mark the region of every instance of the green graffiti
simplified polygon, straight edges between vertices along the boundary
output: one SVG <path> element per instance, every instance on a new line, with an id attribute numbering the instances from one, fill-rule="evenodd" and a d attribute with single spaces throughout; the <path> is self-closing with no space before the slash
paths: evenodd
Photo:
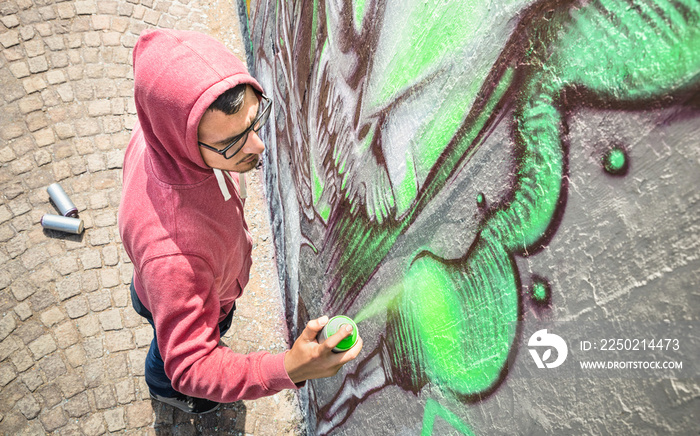
<path id="1" fill-rule="evenodd" d="M 363 19 L 364 21 L 365 12 L 366 0 L 357 0 L 353 2 L 354 15 L 353 13 L 354 18 L 355 30 L 360 31 L 362 27 Z"/>
<path id="2" fill-rule="evenodd" d="M 422 126 L 415 143 L 415 149 L 411 149 L 408 154 L 413 157 L 410 161 L 406 160 L 407 172 L 414 172 L 410 178 L 406 177 L 401 184 L 412 183 L 414 187 L 409 191 L 402 191 L 393 193 L 397 198 L 397 204 L 396 213 L 401 217 L 412 205 L 417 196 L 419 186 L 417 174 L 425 175 L 429 173 L 444 151 L 444 147 L 456 134 L 465 117 L 465 107 L 464 100 L 460 99 L 447 99 L 439 104 L 439 111 L 443 114 L 438 117 L 431 118 Z M 478 94 L 480 84 L 475 81 L 470 88 L 466 90 L 466 98 Z"/>
<path id="3" fill-rule="evenodd" d="M 336 273 L 332 278 L 329 305 L 342 311 L 346 310 L 352 303 L 371 272 L 387 254 L 400 234 L 408 228 L 426 205 L 436 196 L 452 174 L 459 166 L 472 157 L 481 143 L 483 129 L 488 125 L 499 102 L 505 95 L 513 79 L 514 70 L 510 68 L 503 72 L 495 89 L 491 90 L 480 99 L 480 104 L 471 111 L 461 131 L 459 140 L 453 139 L 454 148 L 444 156 L 441 167 L 434 167 L 429 178 L 430 182 L 419 192 L 415 206 L 409 209 L 405 218 L 396 222 L 392 221 L 379 226 L 362 213 L 357 213 L 357 209 L 346 199 L 337 206 L 341 209 L 350 209 L 351 213 L 342 215 L 338 221 L 332 223 L 329 231 L 331 240 L 336 242 L 326 246 L 328 250 L 337 250 L 333 257 L 337 256 Z M 357 235 L 367 235 L 370 237 L 361 239 Z"/>
<path id="4" fill-rule="evenodd" d="M 400 373 L 411 374 L 410 386 L 418 386 L 430 382 L 459 397 L 470 396 L 489 389 L 498 381 L 514 341 L 519 301 L 518 273 L 510 256 L 514 253 L 522 253 L 543 237 L 553 218 L 560 195 L 564 161 L 564 155 L 559 142 L 559 115 L 552 105 L 552 99 L 540 92 L 523 107 L 523 120 L 519 125 L 520 134 L 526 139 L 519 160 L 517 187 L 513 199 L 507 206 L 500 208 L 484 222 L 483 229 L 462 259 L 446 260 L 429 255 L 419 255 L 409 269 L 404 280 L 404 290 L 396 305 L 389 307 L 390 319 L 387 329 L 387 343 L 394 345 L 393 356 Z"/>
<path id="5" fill-rule="evenodd" d="M 463 46 L 476 32 L 489 10 L 488 3 L 476 0 L 454 2 L 417 2 L 406 8 L 405 24 L 400 31 L 404 32 L 392 36 L 402 44 L 397 46 L 397 52 L 384 82 L 384 86 L 377 96 L 381 102 L 393 100 L 399 90 L 407 88 L 419 77 L 425 75 L 447 51 Z M 425 25 L 427 16 L 431 18 L 428 26 Z M 375 102 L 374 106 L 380 106 L 380 102 Z"/>
<path id="6" fill-rule="evenodd" d="M 616 175 L 624 173 L 628 165 L 628 160 L 625 152 L 623 149 L 615 147 L 609 150 L 602 158 L 603 164 L 605 171 L 612 175 Z"/>
<path id="7" fill-rule="evenodd" d="M 424 410 L 423 425 L 421 433 L 421 436 L 429 436 L 433 434 L 433 429 L 435 418 L 439 416 L 452 426 L 456 430 L 461 434 L 467 436 L 474 436 L 474 434 L 471 430 L 465 423 L 461 421 L 457 415 L 433 399 L 428 399 Z"/>
<path id="8" fill-rule="evenodd" d="M 463 260 L 451 261 L 440 259 L 428 254 L 421 255 L 414 261 L 404 279 L 404 291 L 389 309 L 389 322 L 387 328 L 387 343 L 396 373 L 411 376 L 403 381 L 410 389 L 430 382 L 459 397 L 469 396 L 489 389 L 499 377 L 514 341 L 518 310 L 518 284 L 513 273 L 513 265 L 502 245 L 487 234 L 473 245 L 470 255 Z"/>
<path id="9" fill-rule="evenodd" d="M 549 286 L 546 281 L 540 278 L 535 278 L 530 291 L 530 295 L 534 302 L 540 304 L 544 304 L 550 300 L 550 296 L 551 294 Z"/>
<path id="10" fill-rule="evenodd" d="M 477 204 L 478 207 L 481 208 L 485 207 L 486 203 L 485 195 L 483 193 L 479 193 L 477 196 L 476 200 Z"/>
<path id="11" fill-rule="evenodd" d="M 407 229 L 419 213 L 444 185 L 457 168 L 470 158 L 479 146 L 484 130 L 493 120 L 494 108 L 507 106 L 513 99 L 517 105 L 514 135 L 518 153 L 517 177 L 510 207 L 498 209 L 495 217 L 482 226 L 500 237 L 510 253 L 521 253 L 547 235 L 559 200 L 563 171 L 561 94 L 565 91 L 586 89 L 580 100 L 590 99 L 592 104 L 621 101 L 631 108 L 634 103 L 641 108 L 658 99 L 673 101 L 673 95 L 689 89 L 697 82 L 700 69 L 700 3 L 687 1 L 683 7 L 660 1 L 650 10 L 647 6 L 629 7 L 629 3 L 609 0 L 554 10 L 544 16 L 533 16 L 527 28 L 528 43 L 522 48 L 522 58 L 514 59 L 520 66 L 516 81 L 512 68 L 508 66 L 508 59 L 497 62 L 491 79 L 485 83 L 474 105 L 455 135 L 447 144 L 438 164 L 432 170 L 405 216 L 400 220 L 379 225 L 360 213 L 342 214 L 330 229 L 331 240 L 336 239 L 335 267 L 338 274 L 331 282 L 330 306 L 342 308 L 349 307 L 368 278 L 391 248 L 399 235 Z M 605 157 L 606 171 L 615 172 L 624 158 L 619 151 Z M 373 239 L 371 250 L 357 244 L 357 239 L 350 236 L 370 230 Z M 356 204 L 349 207 L 341 203 L 337 207 L 358 211 Z M 513 49 L 505 49 L 504 55 L 513 56 Z M 536 159 L 532 153 L 542 147 Z"/>
<path id="12" fill-rule="evenodd" d="M 394 197 L 396 198 L 396 206 L 399 210 L 404 211 L 408 209 L 413 201 L 417 194 L 417 183 L 414 168 L 412 155 L 410 153 L 406 155 L 406 162 L 405 173 L 399 186 L 395 193 Z M 383 217 L 388 217 L 389 215 L 388 211 Z"/>
<path id="13" fill-rule="evenodd" d="M 384 157 L 381 141 L 392 140 L 381 133 L 382 123 L 398 105 L 391 100 L 409 99 L 437 74 L 448 73 L 436 66 L 450 49 L 470 42 L 487 8 L 474 2 L 418 3 L 407 10 L 406 22 L 417 23 L 427 14 L 431 19 L 426 26 L 406 26 L 402 31 L 419 29 L 416 33 L 387 35 L 401 47 L 378 74 L 385 80 L 369 94 L 364 86 L 373 80 L 372 46 L 382 34 L 369 32 L 364 45 L 350 43 L 357 33 L 359 17 L 376 19 L 381 29 L 381 2 L 359 2 L 350 10 L 348 1 L 334 19 L 323 7 L 314 8 L 314 22 L 325 23 L 324 31 L 318 30 L 319 69 L 310 72 L 309 100 L 321 100 L 310 125 L 319 136 L 318 176 L 329 180 L 311 180 L 314 204 L 327 194 L 334 209 L 323 213 L 327 226 L 320 255 L 329 273 L 324 283 L 327 308 L 336 313 L 347 313 L 397 242 L 460 169 L 467 164 L 505 114 L 514 113 L 511 135 L 515 158 L 511 190 L 484 212 L 474 240 L 457 259 L 445 259 L 425 250 L 407 260 L 400 283 L 368 300 L 355 319 L 360 322 L 386 313 L 386 329 L 377 346 L 344 380 L 336 396 L 318 411 L 319 434 L 326 434 L 344 423 L 363 399 L 390 384 L 417 394 L 428 384 L 453 401 L 479 400 L 494 391 L 502 381 L 513 352 L 522 311 L 520 275 L 514 257 L 528 257 L 546 245 L 555 232 L 566 200 L 566 114 L 580 105 L 600 108 L 621 107 L 628 110 L 678 102 L 700 82 L 700 1 L 593 0 L 560 4 L 536 4 L 525 12 L 488 76 L 461 88 L 465 95 L 448 95 L 425 111 L 431 115 L 413 132 L 396 140 L 410 142 L 409 147 L 390 149 L 396 154 Z M 604 169 L 611 174 L 624 174 L 630 160 L 623 148 L 615 146 L 601 158 Z M 545 305 L 552 297 L 548 281 L 535 277 L 528 295 L 537 304 Z M 428 401 L 430 409 L 424 430 L 431 427 L 436 414 L 458 423 L 457 417 Z M 401 161 L 390 181 L 385 163 L 391 159 Z M 331 56 L 346 56 L 340 66 L 331 66 Z M 476 206 L 485 207 L 485 196 L 479 193 Z M 355 17 L 355 26 L 340 26 L 348 23 L 347 16 Z M 291 153 L 304 168 L 310 163 Z M 296 119 L 286 119 L 286 125 L 294 127 Z"/>
<path id="14" fill-rule="evenodd" d="M 583 83 L 602 92 L 615 92 L 618 98 L 639 98 L 660 97 L 675 86 L 686 84 L 700 71 L 700 58 L 673 66 L 665 55 L 670 51 L 676 53 L 691 50 L 700 55 L 699 33 L 696 29 L 680 48 L 676 45 L 671 49 L 669 41 L 646 28 L 632 38 L 644 43 L 643 53 L 653 65 L 639 64 L 630 69 L 629 59 L 639 59 L 640 44 L 623 44 L 623 49 L 604 53 L 602 63 L 600 53 L 593 54 L 592 47 L 620 46 L 612 41 L 601 20 L 611 24 L 615 19 L 640 24 L 639 11 L 630 10 L 627 4 L 615 4 L 611 1 L 601 1 L 606 11 L 586 7 L 572 27 L 579 30 L 566 35 L 553 47 L 560 48 L 546 58 L 535 49 L 532 53 L 549 62 L 547 68 L 529 76 L 524 86 L 526 92 L 518 110 L 515 134 L 520 145 L 516 185 L 511 201 L 488 218 L 475 242 L 462 260 L 443 260 L 425 256 L 416 259 L 406 275 L 403 293 L 395 306 L 389 306 L 390 320 L 387 329 L 387 342 L 393 345 L 394 365 L 404 374 L 410 374 L 410 385 L 415 386 L 430 382 L 458 396 L 466 396 L 487 390 L 496 382 L 505 364 L 513 341 L 518 309 L 517 271 L 509 256 L 513 254 L 525 254 L 543 238 L 552 224 L 560 200 L 565 158 L 561 141 L 563 121 L 558 101 L 564 88 L 571 83 Z M 627 160 L 622 149 L 613 149 L 605 157 L 606 169 L 611 172 L 621 171 Z M 545 301 L 548 292 L 544 283 L 536 282 L 533 291 L 534 300 Z M 590 36 L 582 42 L 581 34 Z M 599 75 L 589 75 L 592 69 Z"/>
<path id="15" fill-rule="evenodd" d="M 313 204 L 316 209 L 320 200 L 324 187 L 323 180 L 319 177 L 317 169 L 314 160 L 313 153 L 311 156 L 310 168 L 312 181 L 312 192 Z"/>

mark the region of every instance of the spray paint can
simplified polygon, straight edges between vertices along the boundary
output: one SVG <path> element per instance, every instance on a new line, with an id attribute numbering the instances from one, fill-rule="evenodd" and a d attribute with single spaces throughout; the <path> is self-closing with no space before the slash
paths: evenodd
<path id="1" fill-rule="evenodd" d="M 65 217 L 78 217 L 78 211 L 76 207 L 72 202 L 63 189 L 58 183 L 53 183 L 46 189 L 51 199 L 58 209 L 61 214 Z"/>
<path id="2" fill-rule="evenodd" d="M 343 315 L 338 315 L 331 318 L 318 335 L 316 340 L 320 343 L 326 340 L 326 339 L 339 331 L 347 325 L 351 325 L 353 328 L 352 334 L 347 337 L 338 344 L 332 351 L 338 353 L 346 351 L 352 348 L 356 343 L 359 336 L 357 326 L 351 318 Z"/>
<path id="3" fill-rule="evenodd" d="M 43 228 L 50 229 L 73 234 L 79 234 L 83 232 L 84 228 L 84 224 L 82 219 L 49 214 L 45 214 L 41 219 L 41 224 Z"/>

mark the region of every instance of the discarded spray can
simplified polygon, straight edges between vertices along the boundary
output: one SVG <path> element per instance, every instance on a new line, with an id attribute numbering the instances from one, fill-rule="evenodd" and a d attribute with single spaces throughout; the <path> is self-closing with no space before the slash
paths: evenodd
<path id="1" fill-rule="evenodd" d="M 45 214 L 41 219 L 41 224 L 43 228 L 50 229 L 73 234 L 79 234 L 83 232 L 84 228 L 84 224 L 82 219 L 49 214 Z"/>
<path id="2" fill-rule="evenodd" d="M 57 183 L 53 183 L 47 188 L 47 192 L 48 192 L 51 199 L 58 209 L 63 216 L 78 217 L 78 211 L 76 207 L 72 202 L 60 185 Z"/>
<path id="3" fill-rule="evenodd" d="M 347 337 L 338 344 L 332 351 L 338 353 L 346 351 L 352 348 L 356 343 L 359 336 L 357 326 L 351 318 L 343 315 L 338 315 L 331 318 L 318 335 L 317 339 L 319 343 L 323 342 L 329 337 L 338 332 L 342 328 L 347 325 L 351 325 L 353 328 L 352 334 Z"/>

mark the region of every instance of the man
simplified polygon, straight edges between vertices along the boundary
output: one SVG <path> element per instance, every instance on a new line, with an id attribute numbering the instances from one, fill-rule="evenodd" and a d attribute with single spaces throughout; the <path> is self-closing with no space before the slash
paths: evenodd
<path id="1" fill-rule="evenodd" d="M 272 103 L 241 62 L 219 42 L 200 33 L 169 30 L 144 31 L 134 47 L 134 91 L 138 120 L 125 154 L 122 197 L 119 212 L 119 228 L 124 247 L 135 267 L 131 291 L 134 308 L 154 327 L 154 338 L 146 359 L 146 380 L 152 397 L 191 413 L 205 413 L 215 410 L 220 403 L 271 395 L 281 390 L 298 388 L 308 379 L 333 376 L 343 365 L 357 356 L 362 347 L 362 341 L 346 353 L 334 354 L 330 350 L 351 332 L 340 332 L 319 345 L 315 339 L 328 317 L 311 320 L 291 349 L 278 355 L 263 352 L 241 355 L 219 344 L 220 337 L 230 326 L 236 299 L 241 296 L 250 275 L 252 242 L 243 214 L 244 199 L 238 194 L 244 186 L 244 178 L 238 176 L 256 167 L 265 148 L 257 133 L 270 115 Z"/>

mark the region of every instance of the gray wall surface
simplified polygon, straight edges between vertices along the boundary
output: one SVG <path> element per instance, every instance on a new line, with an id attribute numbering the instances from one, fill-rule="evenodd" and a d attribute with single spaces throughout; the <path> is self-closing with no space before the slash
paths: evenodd
<path id="1" fill-rule="evenodd" d="M 697 434 L 700 405 L 699 348 L 700 219 L 700 4 L 696 2 L 540 1 L 482 2 L 288 1 L 259 0 L 251 3 L 250 29 L 256 76 L 274 101 L 274 121 L 263 131 L 267 147 L 265 171 L 280 280 L 292 340 L 310 318 L 343 313 L 356 319 L 365 344 L 361 355 L 333 378 L 311 381 L 302 393 L 311 434 L 368 435 L 403 434 L 549 435 L 574 434 Z"/>

